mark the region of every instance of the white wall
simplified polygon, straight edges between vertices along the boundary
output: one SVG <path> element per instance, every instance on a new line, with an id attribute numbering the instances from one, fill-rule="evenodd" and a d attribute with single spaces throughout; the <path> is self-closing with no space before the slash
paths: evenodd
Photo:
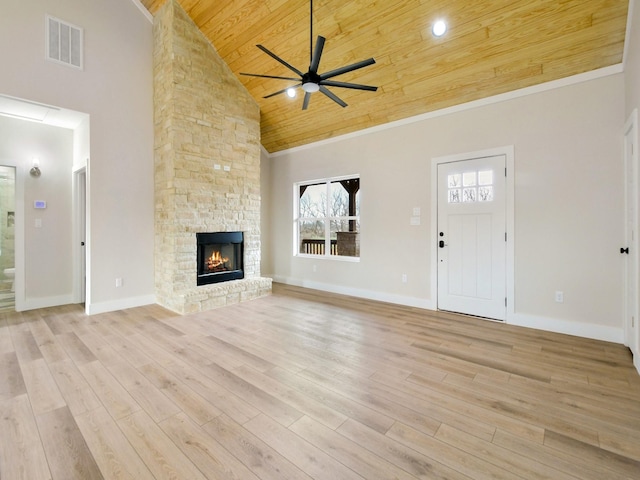
<path id="1" fill-rule="evenodd" d="M 72 291 L 72 252 L 71 233 L 72 227 L 71 178 L 69 174 L 73 160 L 73 131 L 32 122 L 0 117 L 0 164 L 15 165 L 17 170 L 17 181 L 22 184 L 15 190 L 22 193 L 19 201 L 24 205 L 23 216 L 16 226 L 21 229 L 24 241 L 20 255 L 16 256 L 16 267 L 22 275 L 16 295 L 21 296 L 27 309 L 60 304 L 70 303 Z M 28 174 L 34 157 L 39 158 L 42 175 L 36 178 Z M 34 209 L 34 200 L 43 200 L 47 202 L 47 209 Z M 41 227 L 35 228 L 36 220 L 40 220 Z"/>
<path id="2" fill-rule="evenodd" d="M 620 133 L 624 122 L 624 75 L 614 74 L 606 77 L 365 134 L 350 136 L 271 156 L 271 221 L 274 280 L 407 304 L 435 308 L 436 302 L 430 297 L 431 249 L 430 213 L 431 184 L 431 158 L 512 145 L 515 149 L 515 312 L 509 322 L 617 341 L 622 341 L 622 261 L 618 252 L 623 238 L 623 164 Z M 292 186 L 294 182 L 355 173 L 361 174 L 361 261 L 356 263 L 293 257 L 292 252 Z M 421 226 L 409 225 L 413 207 L 421 207 Z M 554 291 L 564 291 L 564 304 L 554 303 Z M 408 275 L 408 284 L 401 283 L 402 272 Z"/>
<path id="3" fill-rule="evenodd" d="M 626 113 L 626 119 L 635 108 L 640 108 L 640 4 L 635 0 L 631 0 L 631 6 L 630 8 L 631 14 L 629 22 L 630 26 L 629 38 L 625 40 L 626 49 L 625 68 Z"/>
<path id="4" fill-rule="evenodd" d="M 0 0 L 0 63 L 3 73 L 0 77 L 0 93 L 90 114 L 89 194 L 90 240 L 87 249 L 90 274 L 89 311 L 96 312 L 153 302 L 153 179 L 152 24 L 131 0 L 61 0 L 54 2 L 39 0 L 24 2 Z M 85 43 L 84 70 L 80 71 L 45 60 L 45 14 L 49 14 L 83 28 Z M 115 288 L 115 277 L 123 278 L 123 287 Z"/>

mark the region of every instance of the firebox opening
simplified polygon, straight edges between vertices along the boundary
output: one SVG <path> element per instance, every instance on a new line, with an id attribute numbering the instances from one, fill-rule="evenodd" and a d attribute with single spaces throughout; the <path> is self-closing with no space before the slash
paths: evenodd
<path id="1" fill-rule="evenodd" d="M 243 232 L 215 232 L 211 233 L 197 233 L 197 285 L 203 285 L 245 278 L 244 277 L 243 264 Z"/>

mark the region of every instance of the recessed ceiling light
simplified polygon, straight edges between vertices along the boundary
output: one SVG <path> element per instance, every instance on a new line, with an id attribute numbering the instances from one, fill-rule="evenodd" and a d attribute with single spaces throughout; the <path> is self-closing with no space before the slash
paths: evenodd
<path id="1" fill-rule="evenodd" d="M 295 88 L 291 87 L 286 90 L 287 95 L 291 98 L 295 98 L 296 97 L 296 93 Z"/>
<path id="2" fill-rule="evenodd" d="M 434 23 L 432 28 L 432 32 L 434 36 L 439 37 L 443 35 L 447 32 L 447 27 L 446 23 L 442 20 L 439 20 Z"/>

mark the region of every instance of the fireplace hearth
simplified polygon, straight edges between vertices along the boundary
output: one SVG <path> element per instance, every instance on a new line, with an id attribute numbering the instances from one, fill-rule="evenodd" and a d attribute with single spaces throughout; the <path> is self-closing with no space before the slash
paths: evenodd
<path id="1" fill-rule="evenodd" d="M 244 278 L 243 260 L 244 240 L 243 232 L 213 232 L 211 233 L 197 233 L 197 286 L 204 285 L 240 279 Z"/>

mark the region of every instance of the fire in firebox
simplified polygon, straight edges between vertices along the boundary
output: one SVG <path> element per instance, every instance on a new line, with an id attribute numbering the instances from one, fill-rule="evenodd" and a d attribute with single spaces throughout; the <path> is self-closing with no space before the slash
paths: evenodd
<path id="1" fill-rule="evenodd" d="M 223 257 L 219 251 L 213 251 L 212 255 L 208 258 L 206 263 L 208 272 L 215 272 L 213 273 L 227 271 L 230 269 L 225 265 L 229 261 L 229 257 Z"/>

